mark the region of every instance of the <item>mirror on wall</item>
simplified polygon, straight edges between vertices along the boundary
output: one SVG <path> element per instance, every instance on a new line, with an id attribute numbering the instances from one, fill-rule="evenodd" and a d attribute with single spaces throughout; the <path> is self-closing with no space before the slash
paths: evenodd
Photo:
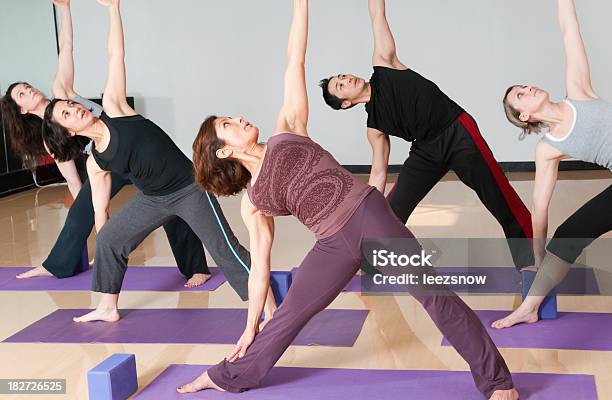
<path id="1" fill-rule="evenodd" d="M 0 3 L 0 52 L 2 60 L 0 64 L 0 95 L 4 95 L 9 85 L 17 81 L 26 81 L 41 90 L 45 95 L 50 96 L 51 83 L 54 76 L 57 62 L 57 47 L 53 4 L 48 0 L 5 0 Z M 9 138 L 2 127 L 0 139 L 0 175 L 2 175 L 23 169 L 23 164 L 21 160 L 11 154 Z"/>

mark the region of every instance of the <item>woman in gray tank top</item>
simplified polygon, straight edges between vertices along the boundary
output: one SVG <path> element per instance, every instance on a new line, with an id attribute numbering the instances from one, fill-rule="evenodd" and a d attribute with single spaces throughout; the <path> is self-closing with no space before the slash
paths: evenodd
<path id="1" fill-rule="evenodd" d="M 600 165 L 612 169 L 612 104 L 598 97 L 592 87 L 588 61 L 573 0 L 558 0 L 558 16 L 566 53 L 566 78 L 567 98 L 561 102 L 551 102 L 547 92 L 532 86 L 516 85 L 509 88 L 504 97 L 504 108 L 509 121 L 522 129 L 522 136 L 547 130 L 536 147 L 536 172 L 532 216 L 534 239 L 534 250 L 538 272 L 529 294 L 521 306 L 507 317 L 491 324 L 496 329 L 506 328 L 518 323 L 532 323 L 538 321 L 538 309 L 545 296 L 564 279 L 570 267 L 586 247 L 594 240 L 612 229 L 612 185 L 587 203 L 571 216 L 558 228 L 549 244 L 545 247 L 548 224 L 548 211 L 557 178 L 559 162 L 564 159 L 572 158 Z"/>

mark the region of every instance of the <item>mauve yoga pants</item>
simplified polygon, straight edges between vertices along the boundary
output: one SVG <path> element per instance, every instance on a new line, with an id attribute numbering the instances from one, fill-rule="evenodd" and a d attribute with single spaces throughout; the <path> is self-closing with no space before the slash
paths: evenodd
<path id="1" fill-rule="evenodd" d="M 225 360 L 209 369 L 208 373 L 213 382 L 229 392 L 238 392 L 257 387 L 300 331 L 311 318 L 330 304 L 359 269 L 361 261 L 360 251 L 361 241 L 368 238 L 414 238 L 409 230 L 399 221 L 382 195 L 377 191 L 373 191 L 365 199 L 342 229 L 330 237 L 319 240 L 302 262 L 285 299 L 279 307 L 271 320 L 256 337 L 243 358 L 230 363 Z M 470 366 L 476 385 L 480 391 L 488 397 L 496 390 L 509 389 L 513 387 L 512 377 L 502 357 L 480 321 L 470 308 L 458 297 L 447 289 L 442 291 L 438 289 L 435 296 L 415 296 L 444 335 Z"/>

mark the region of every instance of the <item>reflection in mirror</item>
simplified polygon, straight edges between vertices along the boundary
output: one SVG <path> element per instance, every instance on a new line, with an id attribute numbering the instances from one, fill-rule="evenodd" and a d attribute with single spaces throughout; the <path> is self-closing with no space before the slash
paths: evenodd
<path id="1" fill-rule="evenodd" d="M 2 66 L 0 70 L 0 96 L 4 96 L 10 85 L 16 82 L 27 82 L 39 90 L 43 96 L 50 97 L 52 82 L 56 71 L 57 61 L 57 45 L 53 5 L 50 0 L 20 0 L 18 1 L 3 1 L 0 14 L 0 54 L 2 54 Z M 8 131 L 9 119 L 5 106 L 4 112 L 0 112 L 1 131 L 0 140 L 0 173 L 2 184 L 0 188 L 0 193 L 13 186 L 27 183 L 31 178 L 30 174 L 25 169 L 24 161 L 28 161 L 35 165 L 36 160 L 31 157 L 18 157 L 11 148 L 11 139 Z M 24 124 L 25 127 L 32 128 L 36 124 Z"/>

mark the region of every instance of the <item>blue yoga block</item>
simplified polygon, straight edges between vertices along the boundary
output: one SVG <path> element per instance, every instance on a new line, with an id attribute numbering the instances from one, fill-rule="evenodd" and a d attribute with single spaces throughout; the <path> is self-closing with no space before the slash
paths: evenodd
<path id="1" fill-rule="evenodd" d="M 557 302 L 556 289 L 553 289 L 545 298 L 541 305 L 539 310 L 538 315 L 541 320 L 552 320 L 557 319 Z M 530 271 L 521 271 L 522 281 L 522 298 L 525 299 L 532 285 L 536 275 L 536 272 Z"/>
<path id="2" fill-rule="evenodd" d="M 276 271 L 270 273 L 270 284 L 274 297 L 276 301 L 277 305 L 280 305 L 286 296 L 290 286 L 292 282 L 292 275 L 290 271 Z"/>
<path id="3" fill-rule="evenodd" d="M 81 256 L 81 259 L 78 271 L 80 272 L 84 272 L 88 270 L 89 270 L 89 263 L 88 250 L 86 245 Z"/>
<path id="4" fill-rule="evenodd" d="M 88 372 L 87 376 L 89 396 L 89 400 L 126 400 L 137 391 L 138 387 L 135 358 L 135 354 L 113 354 Z"/>

